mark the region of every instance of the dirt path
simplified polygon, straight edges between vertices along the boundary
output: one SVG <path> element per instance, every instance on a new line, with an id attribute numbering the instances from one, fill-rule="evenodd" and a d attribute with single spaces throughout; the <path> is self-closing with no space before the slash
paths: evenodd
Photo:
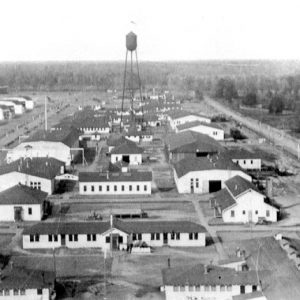
<path id="1" fill-rule="evenodd" d="M 227 255 L 225 251 L 224 250 L 222 243 L 217 234 L 215 228 L 209 226 L 203 213 L 202 209 L 199 204 L 199 200 L 195 199 L 193 199 L 192 202 L 195 208 L 195 210 L 199 219 L 199 222 L 204 226 L 211 237 L 213 241 L 219 256 L 219 260 L 226 259 L 227 257 Z"/>

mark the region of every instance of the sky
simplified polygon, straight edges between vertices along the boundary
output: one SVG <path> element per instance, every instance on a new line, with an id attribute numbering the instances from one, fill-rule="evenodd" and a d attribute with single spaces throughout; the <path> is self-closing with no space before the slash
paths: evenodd
<path id="1" fill-rule="evenodd" d="M 1 34 L 0 61 L 36 61 L 95 60 L 100 61 L 121 60 L 125 59 L 125 34 L 133 29 L 138 35 L 138 55 L 140 60 L 147 61 L 182 60 L 239 59 L 300 59 L 300 0 L 295 0 L 1 0 L 0 30 Z"/>

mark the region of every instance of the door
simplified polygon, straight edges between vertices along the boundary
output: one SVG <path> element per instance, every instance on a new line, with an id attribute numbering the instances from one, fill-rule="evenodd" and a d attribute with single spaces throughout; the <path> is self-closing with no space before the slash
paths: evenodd
<path id="1" fill-rule="evenodd" d="M 168 244 L 168 233 L 163 233 L 163 242 L 164 244 Z"/>
<path id="2" fill-rule="evenodd" d="M 118 250 L 119 242 L 119 235 L 117 234 L 112 234 L 112 250 Z"/>
<path id="3" fill-rule="evenodd" d="M 220 180 L 213 180 L 209 181 L 209 193 L 217 192 L 217 191 L 221 190 L 222 184 Z"/>
<path id="4" fill-rule="evenodd" d="M 14 219 L 17 223 L 18 222 L 22 221 L 22 207 L 14 207 Z"/>
<path id="5" fill-rule="evenodd" d="M 61 234 L 61 246 L 65 246 L 66 245 L 66 241 L 65 234 Z"/>
<path id="6" fill-rule="evenodd" d="M 240 288 L 240 292 L 241 294 L 245 294 L 245 286 L 241 285 Z"/>
<path id="7" fill-rule="evenodd" d="M 127 163 L 130 163 L 130 156 L 128 155 L 123 155 L 123 156 L 122 160 Z"/>

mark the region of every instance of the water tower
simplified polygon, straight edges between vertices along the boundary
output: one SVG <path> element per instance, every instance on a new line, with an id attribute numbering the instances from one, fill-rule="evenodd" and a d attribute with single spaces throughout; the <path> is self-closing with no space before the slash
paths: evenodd
<path id="1" fill-rule="evenodd" d="M 124 108 L 124 102 L 125 98 L 129 98 L 131 102 L 131 108 L 130 106 L 132 122 L 135 122 L 134 109 L 134 104 L 135 92 L 137 91 L 139 92 L 140 102 L 142 99 L 141 82 L 140 78 L 138 61 L 137 48 L 137 35 L 131 31 L 126 36 L 126 49 L 125 64 L 123 82 L 122 105 L 122 113 Z M 121 116 L 121 128 L 122 126 L 122 114 Z"/>

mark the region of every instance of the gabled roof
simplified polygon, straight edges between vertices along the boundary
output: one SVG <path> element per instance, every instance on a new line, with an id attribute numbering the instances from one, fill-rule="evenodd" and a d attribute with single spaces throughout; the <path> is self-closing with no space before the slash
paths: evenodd
<path id="1" fill-rule="evenodd" d="M 226 188 L 223 188 L 215 193 L 214 197 L 210 200 L 213 201 L 215 201 L 214 207 L 220 207 L 221 211 L 234 205 L 235 203 L 236 205 L 236 201 L 228 191 Z"/>
<path id="2" fill-rule="evenodd" d="M 186 221 L 122 221 L 118 219 L 114 219 L 112 228 L 118 229 L 127 233 L 151 233 L 176 232 L 180 233 L 201 232 L 205 233 L 206 229 L 201 225 L 192 222 Z M 42 222 L 32 226 L 24 229 L 23 235 L 34 234 L 96 234 L 101 234 L 105 232 L 111 228 L 110 221 L 101 221 L 99 222 L 60 222 L 62 223 L 54 222 Z"/>
<path id="3" fill-rule="evenodd" d="M 223 129 L 219 126 L 215 124 L 203 122 L 196 120 L 197 121 L 187 122 L 185 123 L 177 126 L 177 128 L 180 132 L 180 130 L 190 129 L 201 125 L 202 126 L 208 127 L 220 130 L 222 130 Z"/>
<path id="4" fill-rule="evenodd" d="M 190 172 L 196 171 L 217 170 L 233 170 L 242 171 L 242 169 L 238 165 L 234 163 L 229 159 L 224 158 L 219 156 L 213 156 L 211 157 L 203 157 L 185 158 L 174 164 L 174 167 L 179 178 Z"/>
<path id="5" fill-rule="evenodd" d="M 0 272 L 3 274 L 0 283 L 0 289 L 30 289 L 49 288 L 49 285 L 54 285 L 55 276 L 54 272 L 44 271 L 31 269 L 31 270 L 19 267 L 13 266 L 12 270 L 9 266 Z M 14 298 L 13 296 L 10 297 Z"/>
<path id="6" fill-rule="evenodd" d="M 255 153 L 249 151 L 245 149 L 239 148 L 240 149 L 235 149 L 231 148 L 226 151 L 226 154 L 232 159 L 260 159 L 259 155 Z"/>
<path id="7" fill-rule="evenodd" d="M 173 119 L 176 119 L 184 117 L 193 115 L 194 116 L 198 116 L 202 118 L 204 118 L 209 120 L 211 119 L 207 116 L 201 115 L 200 114 L 187 111 L 183 110 L 172 110 L 168 112 L 167 111 L 168 116 Z"/>
<path id="8" fill-rule="evenodd" d="M 50 131 L 40 130 L 35 133 L 27 139 L 22 142 L 21 144 L 25 144 L 29 142 L 37 142 L 41 141 L 56 142 L 60 142 L 68 146 L 69 147 L 73 147 L 73 146 L 78 139 L 79 135 L 78 131 L 77 131 L 73 129 L 61 129 L 63 130 L 58 130 Z"/>
<path id="9" fill-rule="evenodd" d="M 166 143 L 169 147 L 170 152 L 183 153 L 194 153 L 198 152 L 207 153 L 212 153 L 223 152 L 224 148 L 214 139 L 207 135 L 191 131 L 186 131 L 178 133 L 169 135 L 166 139 Z"/>
<path id="10" fill-rule="evenodd" d="M 115 147 L 123 144 L 123 143 L 128 141 L 130 143 L 135 144 L 134 142 L 130 141 L 127 140 L 123 135 L 119 134 L 111 134 L 107 140 L 107 146 Z"/>
<path id="11" fill-rule="evenodd" d="M 143 153 L 143 149 L 139 147 L 134 143 L 130 142 L 128 143 L 127 141 L 122 144 L 112 149 L 111 154 L 141 154 Z"/>
<path id="12" fill-rule="evenodd" d="M 232 194 L 235 198 L 236 197 L 245 192 L 251 189 L 259 193 L 261 193 L 260 192 L 255 185 L 251 182 L 238 175 L 226 180 L 225 183 L 225 184 L 228 189 Z"/>
<path id="13" fill-rule="evenodd" d="M 49 179 L 54 179 L 60 172 L 62 166 L 65 166 L 65 163 L 54 158 L 40 157 L 35 157 L 31 158 L 24 158 L 26 159 L 21 158 L 9 164 L 5 164 L 0 167 L 0 175 L 1 175 L 13 172 L 17 172 L 34 176 Z"/>
<path id="14" fill-rule="evenodd" d="M 205 273 L 205 266 L 202 264 L 198 264 L 191 267 L 184 266 L 164 269 L 162 270 L 163 284 L 164 286 L 197 285 L 258 285 L 257 275 L 255 271 L 236 271 L 233 269 L 210 265 L 207 266 L 207 273 Z"/>
<path id="15" fill-rule="evenodd" d="M 150 171 L 142 171 L 132 170 L 128 172 L 108 172 L 104 173 L 96 172 L 80 172 L 79 175 L 79 182 L 130 182 L 128 181 L 137 182 L 152 181 L 152 172 Z"/>
<path id="16" fill-rule="evenodd" d="M 20 204 L 42 204 L 43 202 L 46 198 L 47 197 L 47 193 L 36 189 L 34 189 L 24 185 L 16 185 L 2 192 L 0 192 L 0 205 Z"/>

